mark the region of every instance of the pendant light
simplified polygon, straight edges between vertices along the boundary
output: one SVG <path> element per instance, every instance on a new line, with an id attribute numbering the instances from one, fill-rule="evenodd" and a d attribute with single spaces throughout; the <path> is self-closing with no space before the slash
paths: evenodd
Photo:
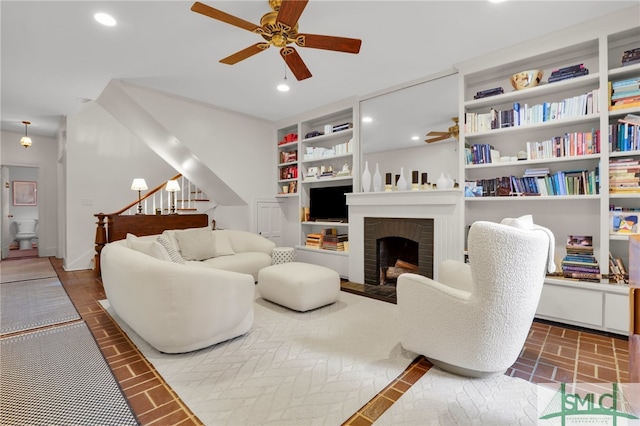
<path id="1" fill-rule="evenodd" d="M 290 90 L 290 88 L 287 82 L 286 69 L 286 65 L 285 67 L 284 80 L 277 86 L 277 90 L 281 92 L 286 92 Z"/>
<path id="2" fill-rule="evenodd" d="M 28 137 L 27 132 L 27 126 L 32 123 L 28 121 L 22 121 L 22 122 L 25 126 L 25 134 L 26 135 L 21 138 L 20 143 L 24 148 L 28 148 L 32 145 L 32 141 L 30 137 Z"/>

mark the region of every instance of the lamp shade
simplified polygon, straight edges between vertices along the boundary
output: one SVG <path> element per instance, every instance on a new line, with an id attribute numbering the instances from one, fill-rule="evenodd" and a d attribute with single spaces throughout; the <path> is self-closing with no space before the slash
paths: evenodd
<path id="1" fill-rule="evenodd" d="M 169 192 L 176 192 L 181 190 L 177 180 L 169 180 L 166 185 L 165 190 Z"/>
<path id="2" fill-rule="evenodd" d="M 146 183 L 144 179 L 142 178 L 134 178 L 132 183 L 131 186 L 131 190 L 139 190 L 137 191 L 143 190 L 147 190 L 148 188 Z"/>
<path id="3" fill-rule="evenodd" d="M 32 145 L 32 141 L 30 137 L 26 136 L 23 136 L 20 141 L 20 143 L 23 147 L 27 148 L 31 146 Z"/>

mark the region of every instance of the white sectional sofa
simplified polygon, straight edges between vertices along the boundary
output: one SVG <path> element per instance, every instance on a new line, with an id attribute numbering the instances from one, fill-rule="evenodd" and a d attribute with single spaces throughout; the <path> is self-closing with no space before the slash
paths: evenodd
<path id="1" fill-rule="evenodd" d="M 271 264 L 271 252 L 276 244 L 258 235 L 243 231 L 198 229 L 166 231 L 161 235 L 138 237 L 129 234 L 127 239 L 106 244 L 101 252 L 102 280 L 108 301 L 118 316 L 146 341 L 161 352 L 172 353 L 187 352 L 206 347 L 244 334 L 252 327 L 254 313 L 255 283 L 259 270 Z M 195 259 L 212 254 L 211 258 Z"/>

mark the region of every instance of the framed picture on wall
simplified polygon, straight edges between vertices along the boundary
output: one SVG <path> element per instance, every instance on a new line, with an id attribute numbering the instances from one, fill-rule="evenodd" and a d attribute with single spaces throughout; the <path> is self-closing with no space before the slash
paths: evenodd
<path id="1" fill-rule="evenodd" d="M 37 205 L 37 182 L 31 181 L 13 181 L 13 206 L 33 206 Z"/>

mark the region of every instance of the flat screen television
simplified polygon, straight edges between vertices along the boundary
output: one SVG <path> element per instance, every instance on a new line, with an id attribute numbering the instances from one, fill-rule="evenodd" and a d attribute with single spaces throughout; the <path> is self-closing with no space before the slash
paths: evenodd
<path id="1" fill-rule="evenodd" d="M 314 187 L 310 188 L 310 200 L 309 221 L 331 221 L 348 222 L 348 207 L 346 201 L 346 193 L 352 193 L 352 185 L 345 185 L 341 186 L 321 187 Z"/>

